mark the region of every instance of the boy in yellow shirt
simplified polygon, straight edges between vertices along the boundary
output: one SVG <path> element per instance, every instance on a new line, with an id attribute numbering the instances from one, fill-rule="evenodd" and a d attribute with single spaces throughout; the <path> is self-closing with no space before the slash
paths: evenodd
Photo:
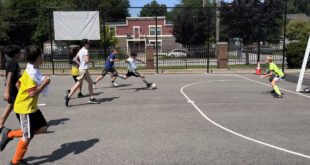
<path id="1" fill-rule="evenodd" d="M 261 78 L 269 77 L 269 80 L 272 86 L 273 90 L 272 89 L 271 93 L 275 93 L 278 98 L 282 98 L 283 96 L 283 95 L 280 91 L 280 90 L 276 84 L 278 82 L 285 77 L 284 73 L 277 67 L 277 65 L 272 62 L 272 56 L 267 56 L 265 61 L 268 65 L 269 63 L 269 70 L 266 75 L 262 75 Z"/>
<path id="2" fill-rule="evenodd" d="M 14 105 L 14 111 L 21 125 L 21 129 L 11 130 L 7 128 L 3 128 L 1 135 L 2 137 L 0 143 L 0 150 L 3 151 L 8 142 L 15 138 L 20 138 L 16 148 L 16 151 L 10 163 L 12 165 L 16 165 L 27 164 L 23 159 L 24 155 L 26 154 L 27 148 L 31 140 L 34 136 L 34 134 L 46 133 L 47 129 L 47 124 L 45 119 L 43 115 L 37 106 L 37 102 L 39 97 L 39 94 L 44 91 L 44 90 L 50 82 L 50 77 L 43 77 L 38 68 L 43 62 L 43 59 L 40 48 L 36 46 L 30 46 L 25 49 L 24 55 L 28 63 L 26 69 L 19 80 L 19 89 Z"/>

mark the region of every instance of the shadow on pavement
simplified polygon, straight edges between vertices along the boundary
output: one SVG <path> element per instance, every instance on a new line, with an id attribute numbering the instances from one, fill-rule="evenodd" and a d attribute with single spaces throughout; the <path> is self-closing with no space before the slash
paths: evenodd
<path id="1" fill-rule="evenodd" d="M 47 155 L 36 157 L 32 156 L 27 158 L 26 161 L 30 161 L 35 164 L 39 164 L 55 162 L 56 161 L 62 159 L 68 155 L 72 153 L 75 155 L 82 153 L 92 147 L 97 143 L 99 142 L 99 139 L 89 139 L 91 140 L 83 141 L 79 141 L 68 143 L 62 144 L 59 149 L 58 149 L 54 151 L 49 155 Z"/>

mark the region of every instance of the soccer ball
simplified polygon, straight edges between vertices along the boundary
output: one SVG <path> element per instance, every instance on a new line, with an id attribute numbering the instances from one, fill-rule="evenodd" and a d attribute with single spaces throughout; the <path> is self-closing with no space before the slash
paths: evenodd
<path id="1" fill-rule="evenodd" d="M 157 87 L 158 86 L 154 83 L 152 83 L 151 87 L 152 89 L 156 89 Z"/>

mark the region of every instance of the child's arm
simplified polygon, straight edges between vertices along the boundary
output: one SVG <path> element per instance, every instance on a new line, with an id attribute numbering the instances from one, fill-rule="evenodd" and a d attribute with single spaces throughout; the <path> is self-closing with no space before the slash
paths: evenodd
<path id="1" fill-rule="evenodd" d="M 48 77 L 46 77 L 41 85 L 35 88 L 29 89 L 28 92 L 30 97 L 34 97 L 40 94 L 43 90 L 50 82 L 50 78 Z"/>
<path id="2" fill-rule="evenodd" d="M 80 65 L 80 63 L 78 59 L 79 57 L 80 56 L 76 55 L 73 60 L 75 62 L 79 65 Z"/>
<path id="3" fill-rule="evenodd" d="M 263 78 L 267 77 L 272 76 L 272 72 L 268 72 L 268 73 L 261 76 L 261 78 Z"/>
<path id="4" fill-rule="evenodd" d="M 142 63 L 147 63 L 144 61 L 139 59 L 135 60 L 138 61 Z"/>
<path id="5" fill-rule="evenodd" d="M 15 85 L 19 91 L 20 85 L 20 81 L 17 81 L 17 83 Z"/>
<path id="6" fill-rule="evenodd" d="M 4 95 L 4 100 L 8 101 L 6 100 L 8 100 L 10 96 L 9 95 L 9 90 L 11 85 L 11 81 L 13 74 L 12 72 L 8 72 L 8 74 L 6 80 L 6 85 Z"/>

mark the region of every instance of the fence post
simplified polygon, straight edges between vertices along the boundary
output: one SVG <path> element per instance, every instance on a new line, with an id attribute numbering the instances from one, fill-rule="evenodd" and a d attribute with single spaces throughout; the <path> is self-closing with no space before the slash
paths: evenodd
<path id="1" fill-rule="evenodd" d="M 4 47 L 0 46 L 0 69 L 5 69 L 6 68 L 5 63 L 6 63 L 5 56 L 5 52 L 4 54 L 5 50 L 4 51 L 5 48 Z"/>
<path id="2" fill-rule="evenodd" d="M 229 67 L 228 66 L 228 43 L 226 42 L 218 42 L 220 43 L 216 44 L 216 48 L 217 60 L 217 68 L 221 69 Z"/>
<path id="3" fill-rule="evenodd" d="M 154 45 L 150 44 L 147 44 L 146 47 L 146 68 L 149 69 L 155 69 L 154 62 L 154 56 L 155 52 Z"/>
<path id="4" fill-rule="evenodd" d="M 158 68 L 159 70 L 158 65 L 158 30 L 157 32 L 158 26 L 158 19 L 157 6 L 155 9 L 155 15 L 156 13 L 155 20 L 155 31 L 156 39 L 155 43 L 156 55 L 156 73 L 158 74 L 159 73 Z"/>
<path id="5" fill-rule="evenodd" d="M 49 12 L 50 13 L 49 16 L 50 14 L 49 19 L 50 33 L 50 37 L 51 51 L 51 55 L 52 59 L 51 57 L 52 61 L 52 72 L 53 76 L 55 74 L 54 61 L 53 45 L 53 39 L 52 35 L 53 37 L 52 32 L 52 18 L 53 12 L 50 7 Z"/>

